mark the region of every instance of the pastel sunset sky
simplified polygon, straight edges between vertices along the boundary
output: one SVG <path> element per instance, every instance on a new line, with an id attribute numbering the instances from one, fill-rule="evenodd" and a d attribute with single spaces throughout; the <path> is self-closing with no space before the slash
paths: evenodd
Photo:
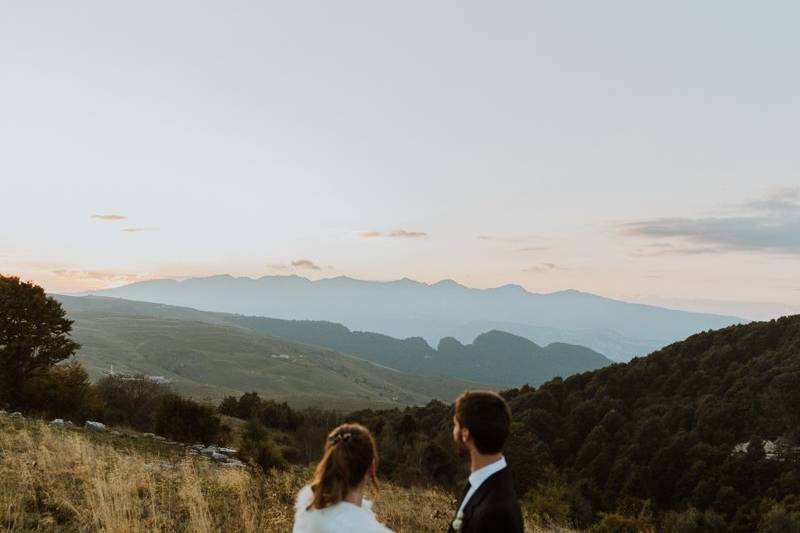
<path id="1" fill-rule="evenodd" d="M 317 279 L 342 275 L 379 281 L 407 277 L 426 282 L 449 278 L 474 288 L 516 283 L 538 293 L 572 288 L 618 298 L 762 317 L 800 309 L 800 70 L 798 66 L 800 3 L 793 1 L 549 2 L 377 1 L 193 2 L 6 2 L 0 8 L 0 273 L 18 275 L 55 292 L 74 292 L 160 277 L 298 275 Z"/>

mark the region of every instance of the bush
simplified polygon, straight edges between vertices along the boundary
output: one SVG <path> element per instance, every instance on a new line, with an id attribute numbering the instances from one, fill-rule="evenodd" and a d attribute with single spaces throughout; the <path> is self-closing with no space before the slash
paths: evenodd
<path id="1" fill-rule="evenodd" d="M 169 393 L 169 389 L 163 385 L 151 382 L 142 376 L 131 377 L 109 376 L 100 380 L 96 385 L 97 394 L 102 404 L 102 412 L 100 416 L 103 422 L 109 424 L 129 426 L 140 431 L 151 432 L 155 430 L 155 414 L 160 404 L 162 397 Z"/>
<path id="2" fill-rule="evenodd" d="M 236 417 L 244 420 L 248 420 L 260 413 L 262 405 L 262 400 L 256 392 L 250 392 L 242 395 L 238 400 L 232 396 L 224 398 L 218 409 L 221 414 Z"/>
<path id="3" fill-rule="evenodd" d="M 232 396 L 228 396 L 223 399 L 218 408 L 218 412 L 221 414 L 234 417 L 238 417 L 238 402 L 236 398 Z"/>
<path id="4" fill-rule="evenodd" d="M 624 516 L 619 514 L 609 513 L 601 513 L 601 519 L 599 523 L 592 527 L 591 531 L 597 533 L 644 533 L 655 532 L 655 528 L 652 522 L 648 519 L 644 518 Z"/>
<path id="5" fill-rule="evenodd" d="M 263 425 L 268 428 L 276 428 L 288 430 L 296 430 L 303 422 L 303 417 L 288 406 L 286 402 L 280 403 L 270 400 L 262 401 L 259 418 Z"/>
<path id="6" fill-rule="evenodd" d="M 520 502 L 526 511 L 539 519 L 543 525 L 547 526 L 556 525 L 564 525 L 569 521 L 570 517 L 571 508 L 566 487 L 562 484 L 558 483 L 541 485 L 527 492 Z"/>
<path id="7" fill-rule="evenodd" d="M 232 396 L 224 398 L 217 410 L 222 414 L 239 418 L 243 420 L 249 420 L 256 416 L 263 426 L 269 428 L 276 428 L 288 430 L 295 430 L 303 424 L 303 416 L 289 407 L 286 402 L 281 403 L 271 400 L 262 400 L 256 392 L 250 392 L 242 395 L 238 400 Z"/>
<path id="8" fill-rule="evenodd" d="M 784 506 L 777 504 L 770 509 L 762 518 L 759 524 L 758 529 L 759 533 L 792 533 L 800 531 L 800 513 L 787 511 Z"/>
<path id="9" fill-rule="evenodd" d="M 161 399 L 155 415 L 155 431 L 160 434 L 182 442 L 225 443 L 228 438 L 219 419 L 215 416 L 212 408 L 189 399 L 173 394 L 166 394 Z"/>
<path id="10" fill-rule="evenodd" d="M 675 511 L 666 512 L 662 520 L 660 530 L 664 533 L 722 533 L 729 529 L 726 525 L 724 518 L 720 515 L 709 510 L 703 513 L 691 507 L 681 512 Z"/>
<path id="11" fill-rule="evenodd" d="M 242 442 L 240 453 L 242 457 L 250 460 L 259 466 L 265 473 L 274 468 L 282 468 L 286 466 L 286 461 L 280 450 L 270 437 L 262 424 L 255 417 L 246 423 L 244 434 L 242 436 Z"/>
<path id="12" fill-rule="evenodd" d="M 66 364 L 51 367 L 45 372 L 33 377 L 26 382 L 23 387 L 27 408 L 40 415 L 49 418 L 61 418 L 82 424 L 86 419 L 94 417 L 100 409 L 100 402 L 85 370 L 79 363 L 73 361 Z"/>

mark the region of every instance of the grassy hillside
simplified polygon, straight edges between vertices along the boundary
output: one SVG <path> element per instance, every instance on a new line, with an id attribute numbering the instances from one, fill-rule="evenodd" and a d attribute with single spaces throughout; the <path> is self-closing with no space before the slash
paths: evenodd
<path id="1" fill-rule="evenodd" d="M 284 533 L 291 530 L 293 497 L 308 478 L 309 470 L 304 468 L 263 474 L 254 469 L 226 468 L 170 448 L 148 444 L 134 435 L 92 435 L 78 429 L 54 429 L 39 421 L 0 418 L 0 531 L 19 533 L 42 531 L 61 533 L 92 531 L 108 533 L 209 533 L 213 532 Z M 453 495 L 433 488 L 404 489 L 384 482 L 375 509 L 379 519 L 400 533 L 444 532 L 455 505 Z M 528 533 L 543 531 L 533 526 L 534 520 L 528 517 Z"/>
<path id="2" fill-rule="evenodd" d="M 389 407 L 424 403 L 433 398 L 453 400 L 463 389 L 477 384 L 451 379 L 413 376 L 332 351 L 258 334 L 244 329 L 196 321 L 144 316 L 117 315 L 109 310 L 100 312 L 69 311 L 69 315 L 74 321 L 73 338 L 82 345 L 77 358 L 96 378 L 113 365 L 115 371 L 163 376 L 174 381 L 177 390 L 195 397 L 216 401 L 227 395 L 235 395 L 254 390 L 265 397 L 288 401 L 297 406 L 318 405 L 344 410 L 367 406 Z"/>
<path id="3" fill-rule="evenodd" d="M 465 345 L 451 338 L 443 339 L 438 349 L 434 349 L 422 338 L 399 339 L 376 333 L 351 331 L 343 325 L 324 321 L 301 321 L 205 312 L 189 308 L 103 297 L 79 297 L 57 296 L 69 313 L 74 316 L 99 315 L 154 317 L 174 320 L 203 322 L 219 326 L 229 326 L 310 345 L 328 348 L 407 373 L 428 376 L 445 376 L 463 380 L 494 384 L 500 387 L 519 386 L 524 384 L 537 385 L 556 376 L 565 376 L 596 369 L 612 363 L 599 353 L 584 347 L 556 342 L 543 348 L 524 338 L 498 331 L 488 332 L 478 336 L 472 344 Z"/>

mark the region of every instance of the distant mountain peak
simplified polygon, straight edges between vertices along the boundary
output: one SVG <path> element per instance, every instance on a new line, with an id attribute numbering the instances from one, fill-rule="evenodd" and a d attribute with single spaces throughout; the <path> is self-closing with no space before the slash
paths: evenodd
<path id="1" fill-rule="evenodd" d="M 431 285 L 431 287 L 450 288 L 459 288 L 463 289 L 468 287 L 466 287 L 451 279 L 443 279 Z"/>
<path id="2" fill-rule="evenodd" d="M 443 337 L 439 342 L 437 350 L 441 351 L 454 350 L 452 349 L 458 350 L 463 349 L 465 345 L 456 339 L 452 337 Z"/>
<path id="3" fill-rule="evenodd" d="M 472 345 L 495 349 L 498 348 L 530 349 L 534 350 L 542 347 L 528 339 L 514 334 L 499 330 L 493 329 L 477 336 Z"/>
<path id="4" fill-rule="evenodd" d="M 494 289 L 498 291 L 509 292 L 526 293 L 530 292 L 525 289 L 525 288 L 518 284 L 505 284 Z"/>

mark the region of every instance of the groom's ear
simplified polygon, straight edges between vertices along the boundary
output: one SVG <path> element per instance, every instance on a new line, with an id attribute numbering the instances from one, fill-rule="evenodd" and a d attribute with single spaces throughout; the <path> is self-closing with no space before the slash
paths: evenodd
<path id="1" fill-rule="evenodd" d="M 460 435 L 462 443 L 466 445 L 468 443 L 471 438 L 471 436 L 468 428 L 462 427 L 461 429 L 461 433 Z"/>

